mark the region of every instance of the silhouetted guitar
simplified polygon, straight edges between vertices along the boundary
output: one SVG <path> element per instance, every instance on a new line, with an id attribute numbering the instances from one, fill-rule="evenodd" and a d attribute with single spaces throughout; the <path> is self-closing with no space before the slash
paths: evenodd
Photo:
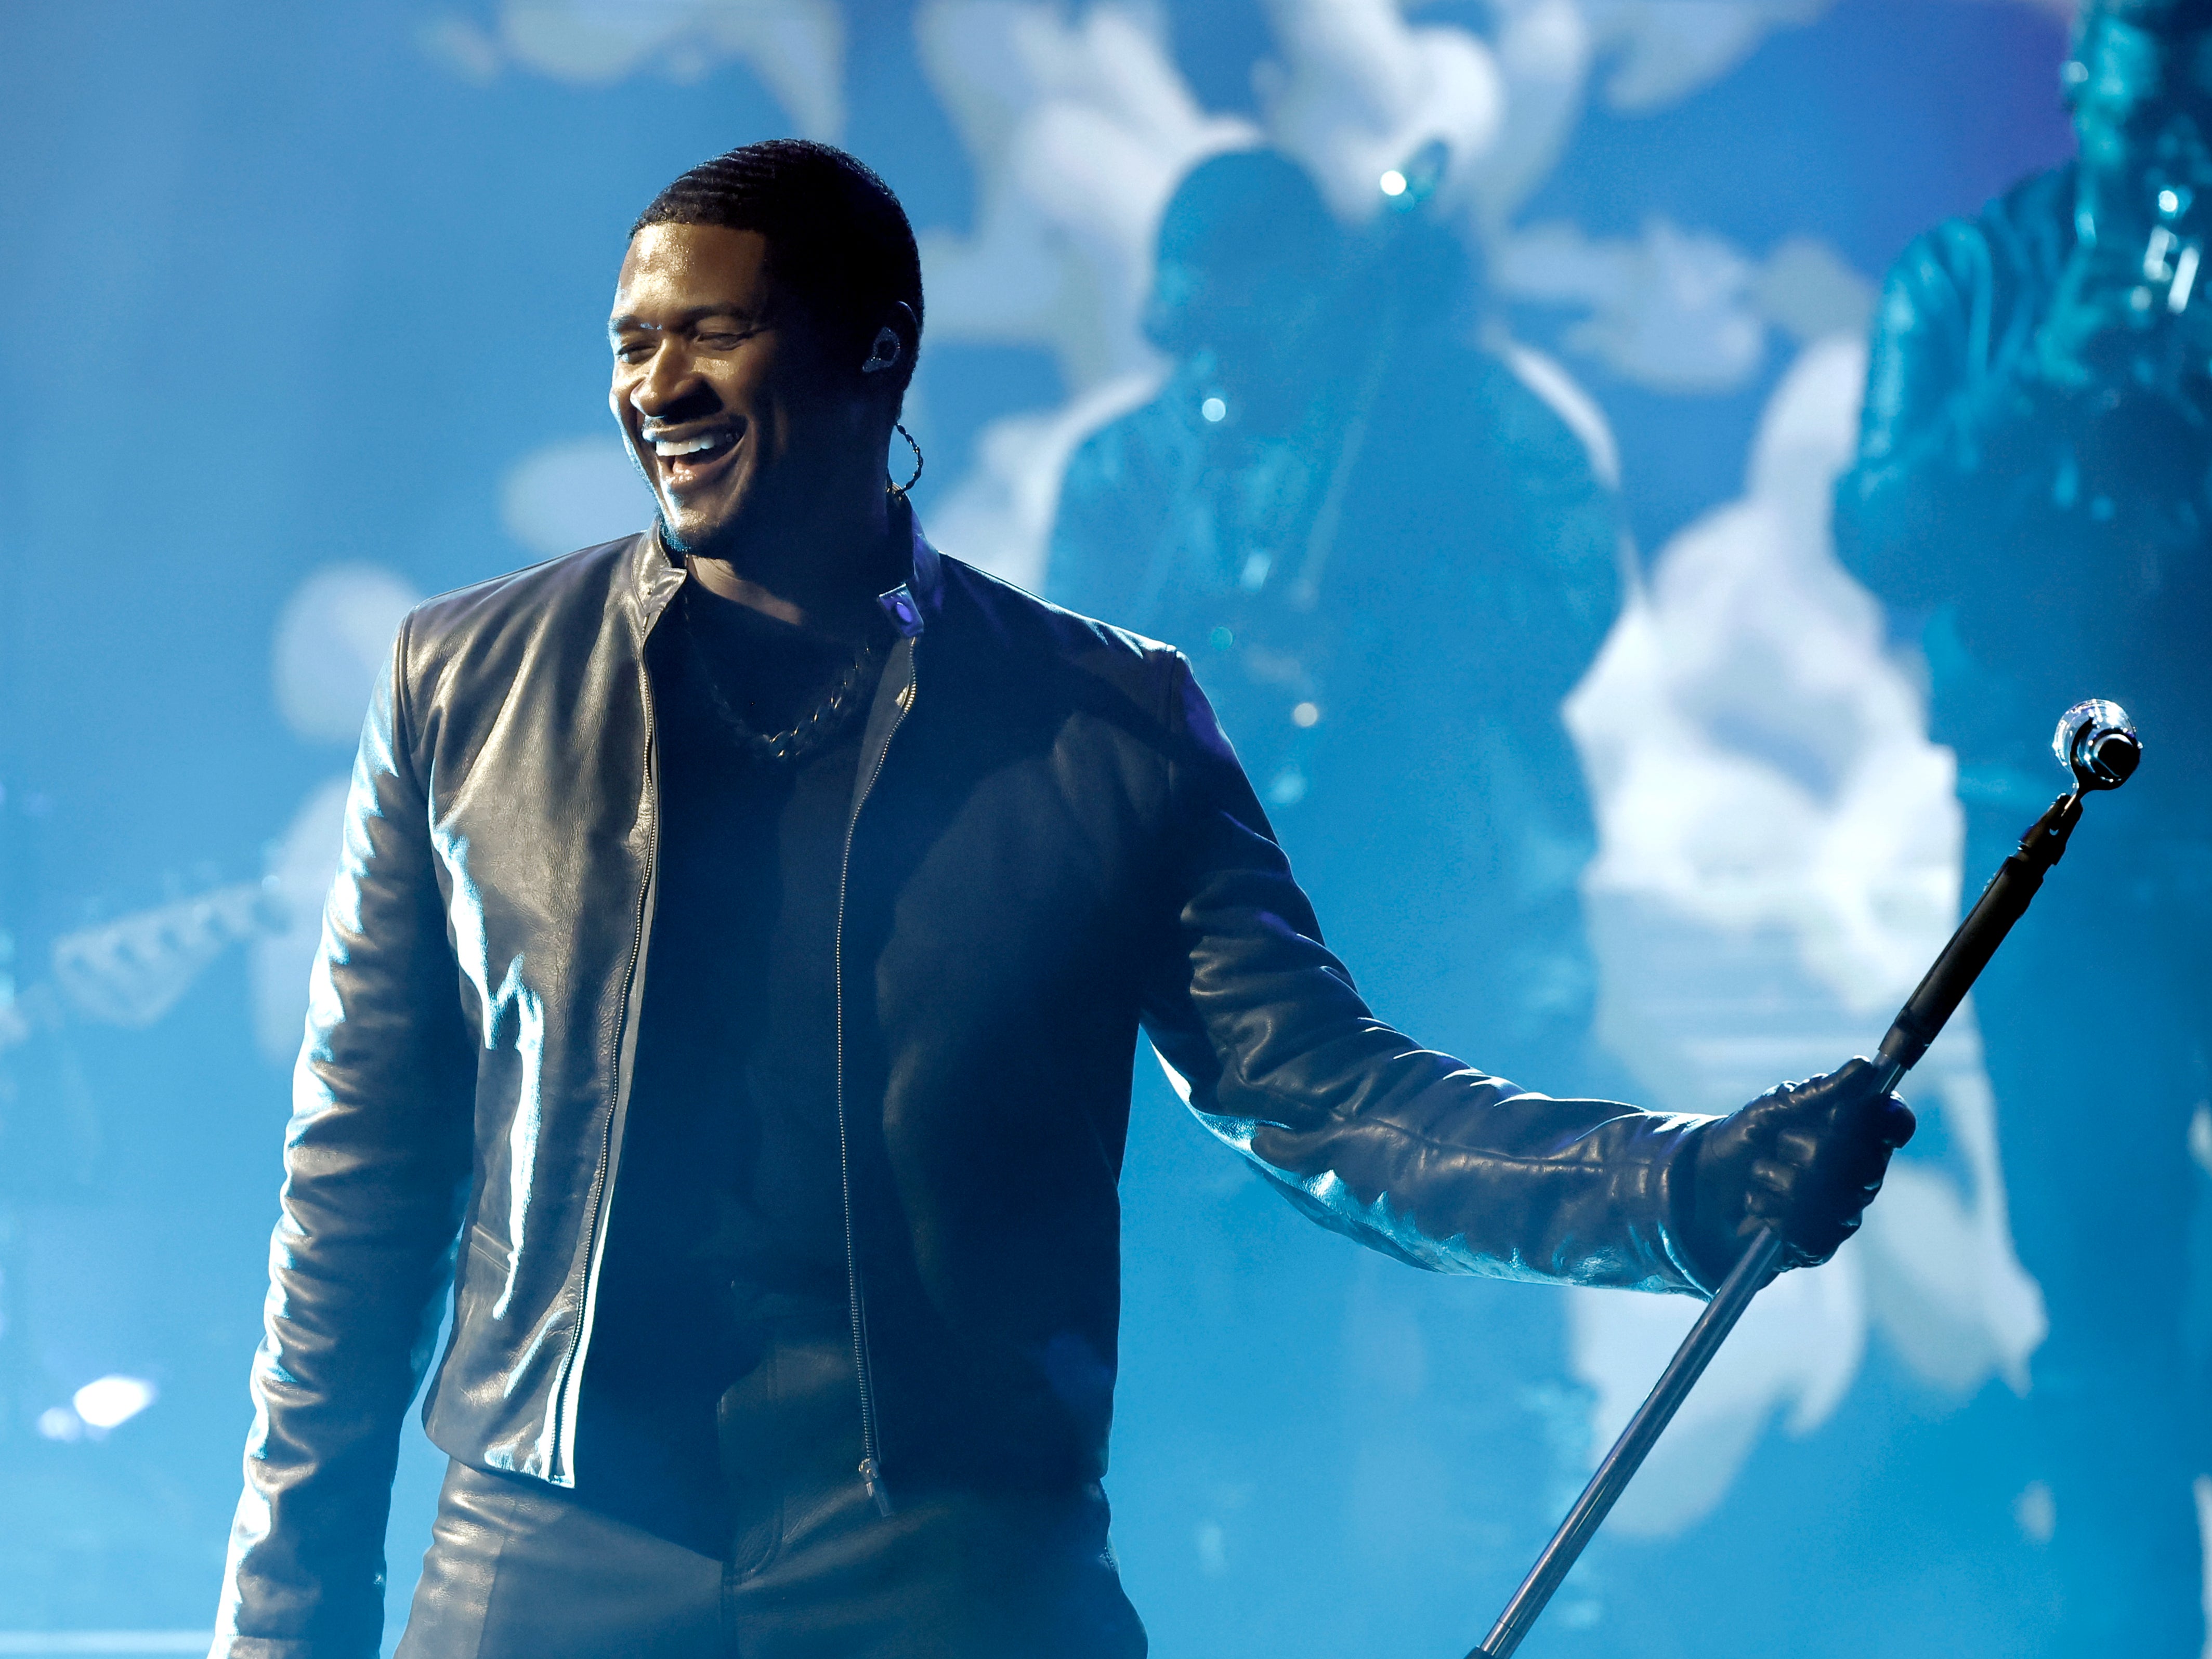
<path id="1" fill-rule="evenodd" d="M 48 977 L 0 1004 L 0 1054 L 42 1031 L 75 1020 L 138 1029 L 158 1022 L 226 947 L 283 927 L 287 917 L 283 902 L 266 882 L 246 882 L 226 886 L 62 936 L 52 946 Z"/>

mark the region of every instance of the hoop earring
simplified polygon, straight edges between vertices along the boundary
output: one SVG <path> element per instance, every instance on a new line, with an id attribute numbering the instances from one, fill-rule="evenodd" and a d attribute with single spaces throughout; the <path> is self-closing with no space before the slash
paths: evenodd
<path id="1" fill-rule="evenodd" d="M 892 497 L 903 499 L 922 475 L 925 463 L 922 453 L 917 442 L 902 423 L 895 423 L 895 430 L 906 440 L 913 452 L 915 462 L 914 472 L 904 484 L 893 483 L 886 476 L 886 492 Z"/>

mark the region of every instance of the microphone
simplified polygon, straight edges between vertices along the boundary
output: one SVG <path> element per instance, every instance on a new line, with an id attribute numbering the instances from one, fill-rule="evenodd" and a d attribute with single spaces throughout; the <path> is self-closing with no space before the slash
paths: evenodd
<path id="1" fill-rule="evenodd" d="M 2109 701 L 2092 699 L 2069 708 L 2057 726 L 2053 750 L 2074 776 L 2075 788 L 2055 801 L 2004 862 L 1892 1024 L 1877 1052 L 1877 1089 L 1887 1094 L 1924 1054 L 2063 854 L 2087 793 L 2117 789 L 2132 775 L 2142 757 L 2142 742 L 2124 709 Z M 1485 1640 L 1466 1659 L 1510 1659 L 1744 1310 L 1768 1279 L 1781 1249 L 1780 1237 L 1769 1226 L 1754 1237 L 1520 1586 Z"/>
<path id="2" fill-rule="evenodd" d="M 2118 788 L 2133 775 L 2142 758 L 2142 742 L 2124 708 L 2109 701 L 2092 698 L 2071 707 L 2059 720 L 2052 743 L 2053 753 L 2075 777 L 2077 793 Z"/>

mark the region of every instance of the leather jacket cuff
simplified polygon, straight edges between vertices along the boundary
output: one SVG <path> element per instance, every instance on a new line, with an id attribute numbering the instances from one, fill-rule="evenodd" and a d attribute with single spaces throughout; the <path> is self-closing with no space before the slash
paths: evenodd
<path id="1" fill-rule="evenodd" d="M 1717 1238 L 1698 1207 L 1698 1164 L 1704 1140 L 1718 1117 L 1705 1116 L 1685 1120 L 1677 1133 L 1677 1144 L 1668 1156 L 1666 1174 L 1665 1242 L 1669 1257 L 1698 1294 L 1709 1300 L 1735 1265 L 1730 1249 L 1735 1234 Z"/>

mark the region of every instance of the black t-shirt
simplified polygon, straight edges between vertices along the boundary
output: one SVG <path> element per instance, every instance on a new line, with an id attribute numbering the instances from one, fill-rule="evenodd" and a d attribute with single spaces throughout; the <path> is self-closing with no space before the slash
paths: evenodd
<path id="1" fill-rule="evenodd" d="M 654 917 L 645 964 L 634 1077 L 592 1343 L 579 1465 L 653 1507 L 714 1503 L 715 1402 L 780 1334 L 814 1336 L 843 1329 L 848 1316 L 836 1085 L 834 941 L 840 876 L 871 678 L 854 690 L 853 712 L 831 739 L 787 761 L 752 753 L 727 717 L 732 712 L 757 732 L 787 731 L 817 705 L 853 660 L 850 649 L 708 592 L 694 580 L 655 633 L 651 655 L 660 819 Z"/>

